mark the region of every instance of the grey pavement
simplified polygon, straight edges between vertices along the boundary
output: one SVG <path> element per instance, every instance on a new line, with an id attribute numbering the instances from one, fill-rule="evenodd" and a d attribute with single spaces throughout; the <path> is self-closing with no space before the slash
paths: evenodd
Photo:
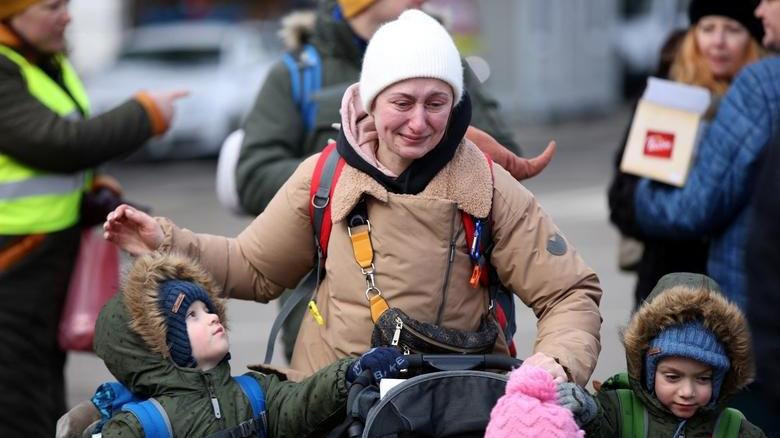
<path id="1" fill-rule="evenodd" d="M 623 349 L 619 341 L 619 330 L 627 321 L 632 303 L 634 276 L 618 272 L 616 262 L 617 234 L 607 221 L 606 186 L 611 176 L 614 151 L 626 128 L 630 112 L 625 108 L 619 108 L 610 114 L 594 116 L 589 119 L 544 125 L 518 126 L 515 131 L 527 154 L 539 153 L 551 138 L 558 141 L 558 151 L 551 165 L 539 176 L 524 183 L 537 197 L 567 238 L 579 251 L 584 259 L 599 275 L 604 292 L 601 308 L 604 321 L 602 328 L 602 352 L 593 379 L 602 381 L 625 366 Z M 237 235 L 251 219 L 233 215 L 218 204 L 214 190 L 215 160 L 160 163 L 119 163 L 108 166 L 108 171 L 119 178 L 123 185 L 128 199 L 152 207 L 155 214 L 172 218 L 178 225 L 200 232 L 231 236 Z M 277 312 L 277 305 L 235 300 L 230 300 L 228 306 L 233 374 L 241 374 L 248 364 L 260 362 L 265 353 L 268 332 Z M 75 353 L 70 355 L 66 368 L 68 402 L 72 405 L 89 397 L 100 383 L 112 379 L 102 362 L 92 354 Z M 516 338 L 520 358 L 530 354 L 535 336 L 535 316 L 522 303 L 517 302 L 518 332 Z M 283 364 L 281 350 L 277 345 L 274 363 Z"/>

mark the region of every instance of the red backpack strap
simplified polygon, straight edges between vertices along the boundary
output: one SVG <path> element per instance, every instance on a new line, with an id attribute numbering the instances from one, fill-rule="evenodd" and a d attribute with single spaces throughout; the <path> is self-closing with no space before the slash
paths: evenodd
<path id="1" fill-rule="evenodd" d="M 515 357 L 517 353 L 513 338 L 514 332 L 516 331 L 514 305 L 514 298 L 511 292 L 502 286 L 495 270 L 490 264 L 489 260 L 493 245 L 492 236 L 492 215 L 482 219 L 476 218 L 461 210 L 461 217 L 465 232 L 465 237 L 474 268 L 470 282 L 472 286 L 476 287 L 480 284 L 489 288 L 491 302 L 494 307 L 496 320 L 504 333 L 510 355 Z M 490 170 L 493 177 L 493 162 L 489 155 L 485 154 Z"/>
<path id="2" fill-rule="evenodd" d="M 488 259 L 490 250 L 492 246 L 492 218 L 490 214 L 485 219 L 476 219 L 466 212 L 461 210 L 461 217 L 465 232 L 466 241 L 470 256 L 474 265 L 474 269 L 470 281 L 471 286 L 476 288 L 480 283 L 485 286 L 489 286 L 489 272 L 490 268 Z M 484 154 L 491 172 L 491 177 L 493 177 L 493 162 L 490 156 L 486 152 Z M 478 242 L 474 242 L 475 235 L 477 235 Z"/>
<path id="3" fill-rule="evenodd" d="M 321 153 L 314 170 L 310 188 L 310 201 L 309 209 L 315 243 L 317 247 L 318 257 L 326 258 L 327 249 L 332 227 L 331 212 L 330 204 L 336 183 L 345 164 L 345 160 L 338 153 L 335 142 L 330 142 Z"/>

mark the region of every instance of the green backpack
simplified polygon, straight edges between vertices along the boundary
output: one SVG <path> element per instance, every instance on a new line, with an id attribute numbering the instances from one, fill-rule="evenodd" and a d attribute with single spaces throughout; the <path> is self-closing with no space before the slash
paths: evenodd
<path id="1" fill-rule="evenodd" d="M 627 373 L 621 373 L 612 377 L 603 383 L 600 390 L 615 390 L 620 404 L 622 438 L 647 438 L 647 412 L 641 400 L 634 393 L 630 386 Z M 738 410 L 731 408 L 726 408 L 720 413 L 712 438 L 738 438 L 744 415 Z"/>

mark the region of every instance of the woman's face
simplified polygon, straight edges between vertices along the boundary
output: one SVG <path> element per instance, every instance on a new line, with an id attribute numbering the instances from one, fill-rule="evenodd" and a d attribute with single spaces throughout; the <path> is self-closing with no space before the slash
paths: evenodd
<path id="1" fill-rule="evenodd" d="M 695 29 L 695 35 L 698 48 L 704 57 L 714 76 L 719 79 L 731 79 L 742 68 L 751 37 L 747 29 L 735 20 L 723 16 L 711 15 L 700 18 Z"/>
<path id="2" fill-rule="evenodd" d="M 379 139 L 379 147 L 394 155 L 396 159 L 407 166 L 414 160 L 422 157 L 432 150 L 441 140 L 445 132 L 453 106 L 453 91 L 449 84 L 438 79 L 420 78 L 413 78 L 396 83 L 382 91 L 375 99 L 373 113 Z"/>
<path id="3" fill-rule="evenodd" d="M 60 52 L 65 50 L 65 30 L 71 19 L 68 10 L 68 0 L 43 0 L 33 5 L 11 18 L 11 26 L 30 44 L 41 52 L 51 54 Z"/>

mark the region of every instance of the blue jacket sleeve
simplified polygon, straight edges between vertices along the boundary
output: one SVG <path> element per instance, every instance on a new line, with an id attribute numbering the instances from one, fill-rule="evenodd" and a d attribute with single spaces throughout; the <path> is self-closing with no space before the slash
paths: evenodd
<path id="1" fill-rule="evenodd" d="M 715 118 L 705 132 L 698 146 L 697 155 L 684 187 L 677 188 L 644 179 L 637 186 L 634 202 L 636 218 L 643 232 L 653 236 L 670 237 L 699 237 L 715 234 L 730 223 L 749 200 L 755 178 L 755 167 L 761 153 L 774 132 L 780 105 L 780 57 L 775 57 L 747 67 L 735 80 L 722 101 Z"/>

